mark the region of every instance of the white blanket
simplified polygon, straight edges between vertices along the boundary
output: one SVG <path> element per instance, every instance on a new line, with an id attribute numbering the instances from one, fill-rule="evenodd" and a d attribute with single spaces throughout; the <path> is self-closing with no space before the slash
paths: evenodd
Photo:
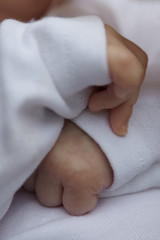
<path id="1" fill-rule="evenodd" d="M 22 191 L 18 192 L 9 211 L 0 224 L 0 239 L 3 240 L 109 240 L 159 240 L 160 232 L 159 224 L 160 220 L 160 190 L 147 190 L 149 191 L 130 195 L 106 199 L 101 199 L 97 207 L 93 212 L 81 217 L 74 217 L 65 212 L 63 208 L 46 208 L 40 205 L 34 195 Z"/>
<path id="2" fill-rule="evenodd" d="M 59 239 L 63 240 L 82 239 L 110 240 L 133 239 L 157 240 L 160 234 L 159 226 L 160 216 L 159 209 L 160 201 L 160 190 L 147 190 L 147 189 L 160 186 L 160 126 L 159 122 L 160 116 L 160 46 L 159 42 L 160 36 L 160 3 L 156 2 L 140 4 L 136 2 L 130 3 L 126 0 L 98 0 L 85 0 L 85 7 L 88 2 L 89 15 L 95 14 L 101 17 L 103 21 L 110 24 L 125 36 L 140 45 L 149 54 L 149 67 L 145 82 L 131 121 L 128 137 L 122 139 L 115 136 L 110 130 L 104 113 L 94 116 L 86 112 L 77 117 L 74 121 L 92 136 L 98 143 L 109 158 L 113 168 L 115 176 L 114 182 L 111 188 L 100 195 L 103 197 L 117 195 L 108 199 L 101 200 L 96 210 L 85 216 L 78 218 L 69 216 L 62 208 L 56 209 L 48 209 L 39 205 L 34 196 L 22 191 L 17 194 L 9 211 L 0 224 L 0 239 L 31 240 L 41 239 L 46 240 Z M 0 209 L 1 216 L 6 212 L 12 200 L 13 195 L 27 177 L 36 167 L 55 141 L 63 125 L 63 117 L 75 117 L 85 108 L 88 94 L 88 90 L 82 93 L 86 97 L 84 102 L 80 102 L 81 96 L 77 95 L 78 91 L 98 82 L 96 78 L 101 79 L 101 86 L 106 82 L 107 70 L 104 66 L 106 62 L 104 54 L 105 50 L 104 43 L 104 33 L 101 21 L 94 17 L 85 17 L 85 21 L 76 19 L 54 19 L 50 18 L 28 25 L 9 20 L 0 25 L 1 42 L 0 46 L 1 58 L 1 76 L 0 81 L 1 85 L 0 92 L 1 106 L 0 110 L 1 118 L 1 144 L 0 149 L 1 153 L 0 182 Z M 88 75 L 87 71 L 81 72 L 79 68 L 74 70 L 79 78 L 88 79 L 87 85 L 82 86 L 76 83 L 77 88 L 72 92 L 66 91 L 67 85 L 57 85 L 56 79 L 63 79 L 63 73 L 55 76 L 52 70 L 52 63 L 56 64 L 57 60 L 49 53 L 52 46 L 49 41 L 54 39 L 54 49 L 61 44 L 66 47 L 66 38 L 60 38 L 61 34 L 58 27 L 63 27 L 63 37 L 67 35 L 64 31 L 68 25 L 71 30 L 67 36 L 67 40 L 73 37 L 75 25 L 80 27 L 75 31 L 81 31 L 88 22 L 88 27 L 84 40 L 91 36 L 95 36 L 95 44 L 100 48 L 94 52 L 101 62 L 96 70 L 95 83 L 92 79 L 94 73 Z M 10 96 L 10 92 L 1 90 L 6 90 L 7 83 L 12 85 L 15 94 L 13 99 L 6 103 L 3 98 Z M 34 112 L 36 104 L 50 108 L 45 119 L 44 109 Z M 77 54 L 76 47 L 70 56 L 66 55 L 73 64 Z M 52 27 L 54 22 L 54 30 L 62 42 L 58 42 L 55 36 L 48 32 Z M 31 72 L 25 69 L 25 77 L 23 68 L 19 68 L 25 59 L 27 66 Z M 83 64 L 92 69 L 94 62 L 90 63 L 91 57 Z M 73 107 L 70 100 L 73 95 L 77 99 L 76 104 L 82 103 Z M 147 191 L 130 195 L 118 196 L 128 193 L 141 191 L 145 189 Z M 59 91 L 53 93 L 52 79 Z M 88 40 L 87 45 L 92 53 L 94 48 Z M 13 73 L 17 84 L 11 84 Z M 31 56 L 35 56 L 38 64 L 34 64 Z M 78 14 L 87 15 L 83 8 Z M 26 79 L 24 92 L 24 83 L 20 83 L 22 78 Z M 8 136 L 15 136 L 10 142 L 8 142 Z M 48 36 L 47 41 L 43 36 L 44 32 Z M 40 75 L 36 75 L 36 71 L 41 69 Z M 32 51 L 28 52 L 29 46 L 33 46 Z M 48 47 L 46 52 L 43 48 L 44 44 Z M 15 105 L 18 115 L 14 115 Z M 25 137 L 20 134 L 25 129 Z M 37 130 L 33 138 L 33 129 Z M 66 16 L 73 13 L 66 11 Z M 18 97 L 22 98 L 20 106 Z M 76 38 L 79 45 L 81 39 Z M 64 56 L 63 47 L 60 52 Z M 18 49 L 25 49 L 19 53 Z M 4 107 L 9 107 L 7 112 Z M 66 68 L 66 62 L 62 62 Z M 74 84 L 70 80 L 68 84 Z M 50 94 L 46 94 L 50 88 Z M 5 129 L 9 122 L 9 128 Z M 41 82 L 42 86 L 37 88 Z M 11 31 L 17 28 L 16 32 Z M 19 38 L 24 40 L 19 42 Z M 94 25 L 95 31 L 92 31 Z M 101 47 L 99 42 L 103 43 Z"/>

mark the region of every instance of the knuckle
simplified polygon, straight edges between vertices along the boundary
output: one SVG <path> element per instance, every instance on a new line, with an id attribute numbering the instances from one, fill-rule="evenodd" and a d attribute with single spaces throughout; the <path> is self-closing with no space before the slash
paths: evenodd
<path id="1" fill-rule="evenodd" d="M 127 66 L 127 68 L 131 66 L 129 65 L 132 65 L 135 60 L 135 59 L 134 55 L 130 54 L 130 52 L 126 51 L 123 52 L 122 51 L 119 57 L 119 62 L 121 66 L 121 67 L 126 68 Z"/>
<path id="2" fill-rule="evenodd" d="M 127 53 L 123 53 L 120 57 L 120 67 L 125 71 L 130 73 L 131 71 L 131 74 L 134 69 L 137 70 L 137 67 L 139 70 L 139 66 L 140 67 L 138 62 L 134 55 Z"/>
<path id="3" fill-rule="evenodd" d="M 99 178 L 94 181 L 94 183 L 93 187 L 94 185 L 93 190 L 96 195 L 97 194 L 101 192 L 105 187 L 106 186 L 106 182 L 103 180 L 105 179 L 101 179 Z"/>
<path id="4" fill-rule="evenodd" d="M 128 86 L 134 88 L 138 88 L 136 87 L 140 86 L 144 79 L 145 73 L 145 69 L 142 65 L 134 55 L 127 55 L 121 59 L 121 65 L 122 69 L 124 69 L 128 75 L 129 77 L 130 75 L 130 81 L 128 81 Z"/>
<path id="5" fill-rule="evenodd" d="M 71 169 L 73 170 L 69 172 L 68 179 L 68 185 L 71 187 L 76 187 L 74 186 L 78 187 L 77 186 L 81 188 L 87 187 L 85 186 L 90 182 L 92 177 L 91 177 L 89 169 L 87 167 L 86 169 L 81 166 L 76 166 L 75 168 L 75 166 Z"/>
<path id="6" fill-rule="evenodd" d="M 77 168 L 69 175 L 68 182 L 68 186 L 73 189 L 78 187 L 80 189 L 84 189 L 89 190 L 97 194 L 103 189 L 105 184 L 105 180 L 102 176 L 97 174 L 96 171 L 92 171 L 92 169 L 80 167 L 80 168 L 77 169 Z"/>

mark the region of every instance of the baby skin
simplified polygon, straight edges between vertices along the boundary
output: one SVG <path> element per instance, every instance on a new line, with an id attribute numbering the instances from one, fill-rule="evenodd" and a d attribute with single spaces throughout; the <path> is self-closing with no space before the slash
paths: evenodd
<path id="1" fill-rule="evenodd" d="M 54 207 L 63 205 L 67 212 L 73 215 L 82 215 L 94 209 L 96 206 L 98 199 L 98 195 L 104 188 L 108 188 L 113 182 L 113 171 L 107 158 L 99 147 L 89 136 L 78 127 L 70 121 L 66 121 L 60 136 L 55 145 L 32 176 L 28 179 L 24 185 L 24 188 L 29 191 L 35 191 L 39 202 L 48 207 Z"/>

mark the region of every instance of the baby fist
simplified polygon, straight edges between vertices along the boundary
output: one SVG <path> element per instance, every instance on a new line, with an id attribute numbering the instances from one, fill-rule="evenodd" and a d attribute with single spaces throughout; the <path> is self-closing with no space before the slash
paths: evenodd
<path id="1" fill-rule="evenodd" d="M 113 177 L 112 169 L 107 159 L 97 144 L 84 132 L 78 127 L 72 123 L 67 121 L 57 142 L 50 152 L 40 165 L 35 182 L 35 189 L 38 200 L 45 206 L 52 207 L 63 205 L 66 210 L 72 215 L 82 215 L 94 209 L 98 200 L 98 195 L 104 188 L 108 188 L 112 183 Z M 34 182 L 29 179 L 28 183 Z M 25 185 L 27 187 L 27 181 Z"/>
<path id="2" fill-rule="evenodd" d="M 109 109 L 109 118 L 111 127 L 114 132 L 118 135 L 122 136 L 126 134 L 128 129 L 128 122 L 131 116 L 134 104 L 135 104 L 138 98 L 141 85 L 144 79 L 146 71 L 148 61 L 147 56 L 144 51 L 132 42 L 123 37 L 119 34 L 112 28 L 108 25 L 105 25 L 106 30 L 107 34 L 108 64 L 112 83 L 106 87 L 100 90 L 96 90 L 91 97 L 89 103 L 89 109 L 93 112 L 97 112 L 105 109 Z"/>

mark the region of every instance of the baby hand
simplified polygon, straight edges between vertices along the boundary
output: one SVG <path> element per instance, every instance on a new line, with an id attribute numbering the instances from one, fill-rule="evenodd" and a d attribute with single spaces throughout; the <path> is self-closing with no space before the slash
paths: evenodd
<path id="1" fill-rule="evenodd" d="M 66 121 L 65 125 L 60 136 L 55 145 L 47 156 L 43 161 L 36 172 L 28 179 L 24 185 L 25 189 L 30 190 L 35 190 L 38 199 L 44 206 L 53 207 L 59 206 L 63 204 L 64 208 L 72 215 L 82 215 L 90 211 L 95 208 L 98 200 L 98 195 L 104 188 L 108 188 L 112 183 L 113 179 L 113 174 L 112 169 L 107 159 L 99 147 L 89 136 L 73 123 Z"/>
<path id="2" fill-rule="evenodd" d="M 131 116 L 134 104 L 136 103 L 139 93 L 141 85 L 144 79 L 148 60 L 146 55 L 143 50 L 130 41 L 124 38 L 120 35 L 112 28 L 110 26 L 106 25 L 108 44 L 108 62 L 110 74 L 112 81 L 112 83 L 105 88 L 100 90 L 96 90 L 91 97 L 89 101 L 89 109 L 93 112 L 98 112 L 105 109 L 110 109 L 109 116 L 110 124 L 113 131 L 118 135 L 122 136 L 126 134 L 128 129 L 128 122 Z"/>

